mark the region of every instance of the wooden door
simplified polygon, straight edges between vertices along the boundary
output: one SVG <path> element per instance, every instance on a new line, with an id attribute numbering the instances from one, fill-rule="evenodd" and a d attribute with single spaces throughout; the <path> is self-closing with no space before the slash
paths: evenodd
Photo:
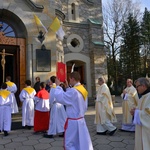
<path id="1" fill-rule="evenodd" d="M 24 86 L 24 82 L 26 79 L 26 46 L 25 42 L 26 40 L 22 38 L 17 38 L 5 37 L 3 33 L 1 31 L 0 34 L 0 50 L 1 52 L 4 48 L 8 54 L 9 53 L 13 54 L 13 56 L 6 56 L 6 62 L 5 67 L 6 69 L 5 74 L 5 78 L 6 76 L 6 75 L 10 75 L 12 77 L 12 81 L 15 82 L 18 88 L 17 95 L 16 93 L 17 101 L 18 105 L 20 105 L 19 96 L 18 96 L 20 92 Z M 0 74 L 2 75 L 2 68 L 0 65 Z M 0 78 L 0 83 L 2 83 L 2 77 L 1 75 Z M 1 55 L 0 58 L 1 60 Z"/>
<path id="2" fill-rule="evenodd" d="M 18 89 L 20 89 L 20 69 L 19 65 L 20 59 L 20 54 L 19 50 L 20 52 L 19 46 L 14 46 L 4 45 L 0 45 L 0 52 L 4 49 L 5 49 L 6 57 L 5 55 L 5 60 L 6 64 L 5 62 L 4 78 L 4 83 L 6 80 L 6 76 L 11 76 L 11 81 L 15 83 L 16 84 Z M 18 97 L 20 91 L 18 90 L 16 94 L 16 98 L 19 99 L 19 95 Z M 0 74 L 3 74 L 2 66 L 0 66 Z M 2 84 L 3 80 L 3 79 L 2 75 L 0 79 L 0 84 Z M 19 100 L 17 100 L 18 106 L 19 104 Z M 0 54 L 0 60 L 2 56 Z M 7 55 L 8 54 L 10 55 Z"/>

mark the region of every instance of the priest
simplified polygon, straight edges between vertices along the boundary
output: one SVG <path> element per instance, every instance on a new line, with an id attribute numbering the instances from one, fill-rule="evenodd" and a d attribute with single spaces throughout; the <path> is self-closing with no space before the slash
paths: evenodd
<path id="1" fill-rule="evenodd" d="M 149 150 L 150 148 L 150 83 L 149 79 L 142 77 L 140 78 L 139 78 L 135 81 L 136 89 L 137 89 L 139 96 L 140 94 L 140 99 L 138 99 L 138 106 L 135 108 L 131 109 L 131 113 L 134 117 L 133 123 L 134 123 L 136 127 L 135 128 L 135 149 L 133 150 Z"/>

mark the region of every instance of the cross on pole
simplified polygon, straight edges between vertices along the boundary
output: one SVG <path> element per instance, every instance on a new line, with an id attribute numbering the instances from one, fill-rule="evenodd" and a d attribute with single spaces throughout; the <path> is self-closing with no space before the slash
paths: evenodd
<path id="1" fill-rule="evenodd" d="M 5 62 L 6 64 L 5 56 L 9 55 L 13 55 L 14 54 L 6 53 L 5 54 L 5 49 L 3 49 L 2 52 L 0 52 L 1 57 L 2 55 L 1 62 L 3 73 L 3 81 L 4 83 L 5 71 Z"/>

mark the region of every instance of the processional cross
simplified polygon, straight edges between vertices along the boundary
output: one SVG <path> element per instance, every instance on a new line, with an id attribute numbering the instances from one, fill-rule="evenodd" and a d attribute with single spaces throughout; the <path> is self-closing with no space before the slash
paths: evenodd
<path id="1" fill-rule="evenodd" d="M 0 52 L 1 57 L 2 55 L 1 62 L 3 73 L 3 81 L 4 83 L 5 73 L 5 62 L 6 64 L 5 56 L 9 55 L 13 55 L 14 54 L 6 53 L 5 54 L 5 49 L 3 49 L 2 52 Z"/>

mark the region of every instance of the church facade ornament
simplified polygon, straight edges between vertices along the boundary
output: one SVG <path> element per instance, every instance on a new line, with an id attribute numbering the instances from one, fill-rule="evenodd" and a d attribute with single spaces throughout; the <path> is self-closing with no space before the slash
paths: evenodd
<path id="1" fill-rule="evenodd" d="M 1 32 L 0 33 L 0 44 L 5 44 L 12 45 L 16 45 L 17 43 L 16 38 L 7 37 L 3 35 L 5 33 Z"/>
<path id="2" fill-rule="evenodd" d="M 59 61 L 66 63 L 67 71 L 67 75 L 69 74 L 73 64 L 75 63 L 75 70 L 79 71 L 82 78 L 82 82 L 86 87 L 89 92 L 89 97 L 92 98 L 95 93 L 96 86 L 98 75 L 107 75 L 107 71 L 105 67 L 103 67 L 106 63 L 105 55 L 103 52 L 103 39 L 102 18 L 99 16 L 102 16 L 101 0 L 100 1 L 88 0 L 78 1 L 80 0 L 70 0 L 66 1 L 62 0 L 26 0 L 22 1 L 10 1 L 12 2 L 3 1 L 0 5 L 0 19 L 6 20 L 11 25 L 15 32 L 15 37 L 7 36 L 1 29 L 0 36 L 0 45 L 1 47 L 0 52 L 5 48 L 7 54 L 13 51 L 19 53 L 14 55 L 15 61 L 16 59 L 20 70 L 17 76 L 21 77 L 16 81 L 20 84 L 20 88 L 22 88 L 25 78 L 29 78 L 33 83 L 36 76 L 40 76 L 42 80 L 46 82 L 49 77 L 56 74 L 56 62 Z M 58 39 L 56 34 L 50 30 L 46 34 L 45 39 L 43 43 L 45 45 L 46 49 L 50 51 L 51 57 L 50 63 L 47 64 L 51 66 L 50 71 L 37 71 L 36 67 L 37 59 L 36 50 L 41 48 L 41 43 L 37 38 L 39 31 L 35 22 L 34 17 L 35 13 L 47 29 L 53 20 L 53 17 L 57 16 L 61 23 L 63 29 L 65 33 L 64 39 L 62 41 Z M 41 30 L 44 31 L 44 30 L 41 26 Z M 7 46 L 6 48 L 3 46 Z M 16 70 L 18 71 L 18 67 Z"/>

